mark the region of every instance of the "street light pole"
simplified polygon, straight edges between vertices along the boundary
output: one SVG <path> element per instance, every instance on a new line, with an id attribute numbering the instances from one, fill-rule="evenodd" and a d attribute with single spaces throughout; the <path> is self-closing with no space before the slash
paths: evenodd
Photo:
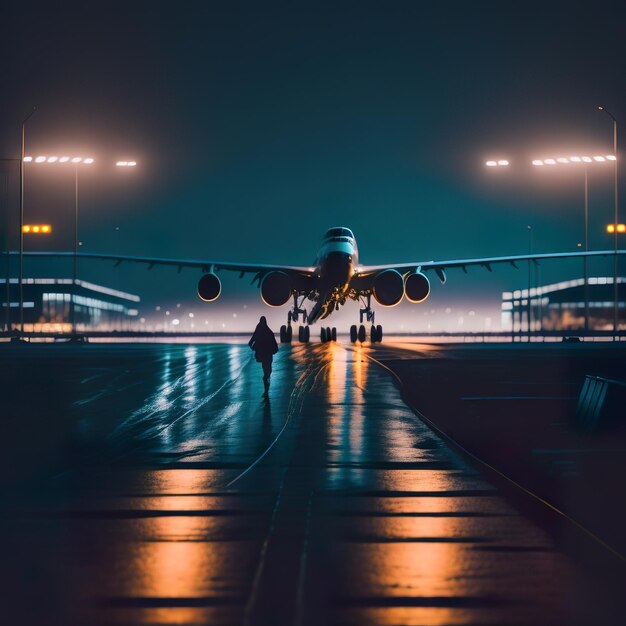
<path id="1" fill-rule="evenodd" d="M 25 145 L 25 124 L 36 111 L 34 106 L 31 112 L 22 122 L 21 129 L 20 175 L 19 194 L 20 208 L 19 231 L 19 300 L 20 322 L 20 336 L 24 335 L 23 278 L 23 263 L 24 241 L 23 237 L 24 209 L 23 199 L 24 193 L 24 167 Z"/>
<path id="2" fill-rule="evenodd" d="M 72 335 L 76 335 L 75 306 L 75 300 L 77 288 L 78 250 L 78 165 L 75 168 L 75 193 L 74 216 L 74 247 L 73 268 L 72 293 L 70 297 L 70 317 L 71 321 Z"/>
<path id="3" fill-rule="evenodd" d="M 587 165 L 585 162 L 585 252 L 589 252 L 589 177 Z M 583 272 L 585 296 L 585 333 L 589 333 L 589 276 L 587 268 L 587 254 L 583 260 Z"/>
<path id="4" fill-rule="evenodd" d="M 619 223 L 618 214 L 618 175 L 617 142 L 617 118 L 603 106 L 598 106 L 597 109 L 604 112 L 611 117 L 613 124 L 613 153 L 616 158 L 614 162 L 614 222 L 615 226 L 614 237 L 614 311 L 613 327 L 614 331 L 614 342 L 617 338 L 618 326 L 618 308 L 619 304 L 618 295 L 618 285 L 617 281 L 618 275 L 618 241 L 617 224 Z"/>
<path id="5" fill-rule="evenodd" d="M 530 344 L 531 338 L 531 278 L 531 261 L 529 258 L 528 263 L 528 274 L 527 297 L 527 331 L 528 341 Z M 527 225 L 528 237 L 528 252 L 529 256 L 532 255 L 532 225 Z"/>

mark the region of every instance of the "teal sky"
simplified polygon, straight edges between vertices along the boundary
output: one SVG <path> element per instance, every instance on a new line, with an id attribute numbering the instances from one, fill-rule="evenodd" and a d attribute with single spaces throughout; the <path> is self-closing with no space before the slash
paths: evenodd
<path id="1" fill-rule="evenodd" d="M 342 224 L 355 230 L 364 263 L 452 258 L 526 252 L 527 224 L 532 224 L 536 251 L 572 250 L 582 238 L 582 171 L 571 168 L 548 173 L 533 171 L 530 159 L 582 150 L 610 152 L 611 120 L 593 108 L 603 102 L 620 118 L 624 108 L 625 11 L 619 2 L 590 7 L 588 3 L 442 3 L 433 8 L 418 2 L 258 3 L 137 3 L 126 4 L 11 7 L 0 29 L 3 52 L 2 83 L 10 88 L 0 104 L 0 140 L 5 156 L 18 155 L 20 119 L 36 104 L 39 110 L 27 125 L 27 153 L 88 152 L 97 159 L 91 170 L 80 172 L 80 235 L 85 250 L 194 258 L 309 264 L 325 229 Z M 56 234 L 44 243 L 28 241 L 29 247 L 71 247 L 72 172 L 50 167 L 26 171 L 26 220 L 52 222 Z M 196 274 L 88 267 L 90 277 L 140 293 L 151 306 L 163 297 L 192 300 Z M 438 306 L 476 307 L 497 301 L 501 290 L 525 282 L 525 273 L 451 274 L 449 284 L 432 295 Z M 591 174 L 591 245 L 597 249 L 611 244 L 602 230 L 612 213 L 611 172 L 599 165 Z M 224 304 L 248 301 L 256 312 L 259 297 L 246 282 L 229 281 Z M 15 195 L 10 189 L 4 203 L 6 232 L 14 232 Z M 134 158 L 140 163 L 134 172 L 118 172 L 112 165 L 117 158 Z M 507 171 L 486 171 L 483 161 L 493 157 L 512 161 Z M 579 273 L 572 265 L 545 269 L 546 280 Z M 403 309 L 390 315 L 415 315 L 413 309 Z"/>

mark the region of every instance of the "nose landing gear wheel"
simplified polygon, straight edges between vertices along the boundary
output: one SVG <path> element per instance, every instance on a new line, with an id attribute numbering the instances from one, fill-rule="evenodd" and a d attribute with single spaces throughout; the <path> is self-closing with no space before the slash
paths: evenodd
<path id="1" fill-rule="evenodd" d="M 354 344 L 357 340 L 358 334 L 357 327 L 356 325 L 352 325 L 350 328 L 350 341 Z"/>
<path id="2" fill-rule="evenodd" d="M 358 334 L 358 341 L 362 343 L 365 342 L 366 338 L 366 330 L 364 325 L 360 325 L 359 327 Z"/>

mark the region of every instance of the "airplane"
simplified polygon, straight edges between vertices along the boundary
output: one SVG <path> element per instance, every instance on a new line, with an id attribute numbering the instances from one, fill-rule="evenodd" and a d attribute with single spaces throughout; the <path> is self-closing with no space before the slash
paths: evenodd
<path id="1" fill-rule="evenodd" d="M 123 262 L 146 263 L 150 269 L 156 265 L 198 268 L 203 274 L 198 283 L 197 292 L 199 298 L 206 302 L 213 302 L 221 296 L 222 287 L 217 272 L 223 270 L 240 272 L 240 278 L 247 274 L 254 273 L 252 284 L 259 286 L 262 302 L 271 307 L 281 307 L 291 300 L 292 304 L 287 315 L 287 323 L 280 328 L 280 341 L 286 344 L 293 341 L 293 323 L 303 322 L 298 329 L 298 340 L 305 343 L 310 340 L 310 326 L 327 318 L 350 299 L 361 303 L 358 327 L 355 323 L 350 329 L 350 341 L 364 342 L 368 334 L 364 321 L 369 325 L 369 336 L 372 344 L 383 340 L 383 327 L 375 324 L 375 313 L 372 307 L 372 298 L 382 307 L 396 307 L 405 297 L 412 305 L 424 302 L 430 294 L 430 281 L 425 273 L 434 272 L 443 285 L 446 281 L 446 269 L 461 268 L 466 274 L 468 267 L 479 266 L 491 271 L 494 264 L 509 264 L 517 269 L 520 262 L 532 262 L 537 264 L 544 259 L 603 256 L 626 254 L 624 250 L 616 251 L 568 252 L 440 261 L 430 261 L 364 266 L 359 263 L 359 251 L 353 231 L 346 227 L 334 227 L 327 230 L 312 267 L 276 265 L 127 256 L 93 253 L 53 252 L 25 252 L 26 257 L 72 257 L 111 260 L 117 265 Z M 320 337 L 322 342 L 337 340 L 337 328 L 321 326 Z M 306 301 L 313 303 L 309 312 L 304 307 Z"/>

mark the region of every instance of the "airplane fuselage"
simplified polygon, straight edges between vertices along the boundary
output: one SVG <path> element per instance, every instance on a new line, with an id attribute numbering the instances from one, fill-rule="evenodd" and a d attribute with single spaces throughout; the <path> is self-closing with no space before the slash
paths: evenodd
<path id="1" fill-rule="evenodd" d="M 346 228 L 332 228 L 326 234 L 315 261 L 316 289 L 317 295 L 315 304 L 308 317 L 309 323 L 325 318 L 340 305 L 344 304 L 349 295 L 350 282 L 355 272 L 355 268 L 358 264 L 358 247 L 352 231 Z"/>

